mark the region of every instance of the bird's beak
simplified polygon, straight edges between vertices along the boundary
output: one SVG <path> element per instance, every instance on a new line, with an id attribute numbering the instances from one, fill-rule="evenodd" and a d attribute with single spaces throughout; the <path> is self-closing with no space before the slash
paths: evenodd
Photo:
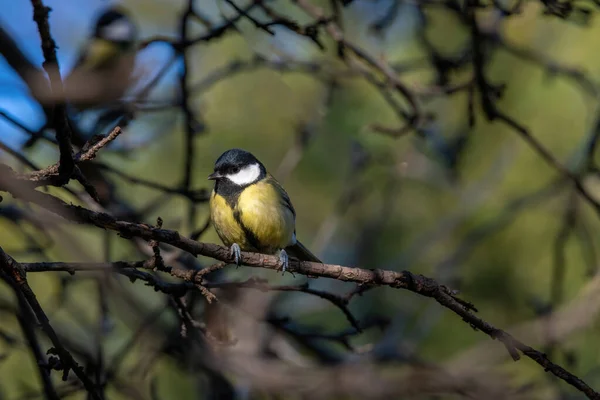
<path id="1" fill-rule="evenodd" d="M 214 171 L 216 172 L 214 172 L 208 176 L 208 180 L 216 180 L 222 177 L 222 175 L 218 172 Z"/>

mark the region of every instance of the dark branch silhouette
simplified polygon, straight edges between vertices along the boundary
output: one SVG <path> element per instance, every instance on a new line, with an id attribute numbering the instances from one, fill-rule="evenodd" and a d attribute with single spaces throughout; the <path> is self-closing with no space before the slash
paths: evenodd
<path id="1" fill-rule="evenodd" d="M 560 197 L 561 204 L 553 241 L 549 299 L 530 299 L 531 309 L 543 322 L 557 319 L 565 301 L 570 242 L 576 241 L 590 275 L 597 274 L 597 252 L 594 240 L 600 205 L 591 182 L 599 173 L 595 158 L 600 130 L 595 113 L 589 134 L 579 140 L 574 160 L 563 160 L 533 127 L 517 118 L 502 100 L 508 90 L 519 90 L 510 80 L 500 82 L 492 65 L 498 53 L 538 67 L 550 77 L 567 81 L 595 105 L 600 88 L 587 70 L 510 41 L 503 24 L 521 16 L 528 5 L 518 0 L 515 4 L 421 0 L 409 5 L 395 0 L 381 6 L 382 13 L 368 20 L 366 31 L 390 42 L 407 6 L 414 10 L 419 55 L 403 61 L 391 60 L 353 33 L 350 15 L 359 1 L 332 1 L 319 6 L 308 0 L 300 0 L 284 5 L 279 2 L 220 0 L 218 5 L 230 12 L 216 20 L 203 14 L 201 5 L 191 0 L 178 12 L 176 33 L 142 38 L 137 48 L 140 53 L 156 46 L 168 46 L 173 54 L 139 81 L 132 78 L 132 94 L 91 111 L 99 117 L 92 128 L 83 128 L 78 114 L 67 105 L 49 15 L 52 10 L 39 0 L 32 0 L 33 18 L 39 32 L 43 65 L 32 63 L 5 27 L 0 26 L 0 53 L 24 84 L 46 120 L 40 130 L 30 128 L 30 122 L 0 109 L 0 116 L 29 137 L 19 150 L 0 139 L 0 221 L 10 227 L 7 234 L 22 237 L 22 249 L 0 242 L 0 277 L 15 303 L 0 299 L 0 312 L 14 317 L 22 339 L 0 328 L 0 340 L 28 350 L 36 364 L 39 387 L 20 397 L 57 399 L 84 391 L 93 399 L 107 399 L 109 387 L 126 398 L 158 398 L 158 389 L 151 370 L 165 356 L 199 383 L 210 398 L 236 398 L 238 393 L 256 390 L 275 395 L 298 392 L 310 396 L 346 396 L 368 397 L 454 395 L 466 397 L 515 398 L 528 395 L 531 387 L 514 388 L 491 372 L 488 380 L 463 376 L 421 356 L 418 345 L 445 308 L 472 328 L 501 343 L 514 362 L 525 356 L 553 375 L 557 392 L 569 386 L 592 400 L 600 397 L 592 387 L 598 375 L 584 374 L 549 326 L 547 343 L 538 350 L 511 328 L 501 329 L 483 319 L 465 294 L 457 295 L 465 280 L 458 270 L 485 240 L 498 233 L 531 210 Z M 196 101 L 222 83 L 260 72 L 297 76 L 319 85 L 322 99 L 293 123 L 291 144 L 272 173 L 283 181 L 292 176 L 304 156 L 319 145 L 326 155 L 346 151 L 332 131 L 345 130 L 363 106 L 344 91 L 345 85 L 363 84 L 377 99 L 378 112 L 364 124 L 363 135 L 390 148 L 413 139 L 417 150 L 385 157 L 353 136 L 351 148 L 344 157 L 342 190 L 327 186 L 334 210 L 322 221 L 314 242 L 321 252 L 342 235 L 342 219 L 363 207 L 368 218 L 352 218 L 358 240 L 344 240 L 344 265 L 291 261 L 283 284 L 274 281 L 281 266 L 278 256 L 242 252 L 240 269 L 234 269 L 230 249 L 205 241 L 211 222 L 203 215 L 211 190 L 197 186 L 200 165 L 209 168 L 214 160 L 201 157 L 199 137 L 224 134 L 210 125 L 210 115 Z M 476 128 L 502 125 L 552 170 L 552 178 L 502 204 L 502 210 L 483 222 L 473 210 L 486 201 L 481 188 L 468 193 L 454 214 L 439 216 L 434 207 L 426 211 L 440 222 L 407 248 L 406 220 L 395 225 L 397 254 L 392 263 L 381 258 L 383 231 L 393 224 L 394 208 L 404 206 L 404 185 L 411 185 L 406 159 L 429 165 L 420 180 L 456 189 L 462 182 L 464 156 L 472 154 Z M 258 55 L 235 57 L 200 75 L 197 51 L 229 35 L 243 35 L 243 23 L 271 40 L 280 38 L 283 32 L 305 42 L 321 55 L 308 61 L 285 56 L 286 50 L 274 49 L 275 58 Z M 413 304 L 398 304 L 398 317 L 384 316 L 368 296 L 387 289 L 402 289 L 409 296 L 433 299 L 409 332 L 403 314 Z M 587 26 L 599 3 L 535 1 L 546 18 Z M 341 329 L 307 323 L 300 315 L 309 305 L 282 307 L 283 300 L 297 297 L 327 303 L 342 319 Z M 183 121 L 179 143 L 172 123 L 159 135 L 138 143 L 134 134 L 140 120 L 163 113 L 177 114 Z M 431 30 L 439 31 L 431 12 L 434 8 L 453 20 L 465 35 L 457 50 L 449 51 L 432 39 Z M 144 161 L 178 165 L 181 173 L 164 183 L 124 167 L 126 160 L 153 154 Z M 39 273 L 57 280 L 60 288 L 52 305 L 40 301 L 27 278 Z M 117 319 L 131 329 L 131 335 L 114 354 L 106 349 L 107 337 Z M 69 314 L 93 338 L 84 344 L 53 316 L 56 309 Z M 180 69 L 171 98 L 156 100 L 154 95 L 174 65 Z M 95 291 L 83 306 L 72 298 L 74 284 L 93 278 Z M 438 101 L 461 105 L 451 112 L 463 113 L 459 124 L 446 123 Z M 153 153 L 151 147 L 168 135 L 167 142 L 179 144 L 178 154 Z M 54 160 L 41 164 L 35 155 L 38 141 L 56 150 Z M 152 301 L 138 299 L 135 282 L 142 282 L 156 292 Z M 408 375 L 383 373 L 391 362 L 407 367 Z M 248 105 L 263 95 L 255 91 L 239 96 Z M 424 275 L 402 269 L 420 268 L 424 261 L 434 266 Z M 183 207 L 179 220 L 156 217 Z M 488 174 L 473 186 L 500 185 Z M 438 244 L 448 242 L 440 259 L 432 264 L 428 256 L 439 254 Z M 384 166 L 386 179 L 371 178 L 371 171 Z M 424 86 L 410 77 L 414 73 L 431 76 Z M 100 77 L 90 73 L 89 84 L 102 84 Z M 228 119 L 235 120 L 238 111 L 227 106 Z M 66 248 L 70 258 L 58 257 L 58 248 Z M 381 329 L 381 339 L 373 339 L 375 328 Z M 62 371 L 60 384 L 52 371 Z M 94 320 L 86 315 L 97 306 Z"/>

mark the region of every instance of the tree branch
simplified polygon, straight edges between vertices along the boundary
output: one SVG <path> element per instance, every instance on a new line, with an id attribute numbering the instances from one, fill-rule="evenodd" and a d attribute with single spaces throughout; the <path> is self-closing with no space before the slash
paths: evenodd
<path id="1" fill-rule="evenodd" d="M 544 354 L 522 343 L 503 330 L 499 329 L 473 314 L 476 310 L 473 305 L 456 297 L 454 292 L 430 278 L 405 271 L 401 272 L 378 269 L 368 269 L 292 260 L 288 268 L 289 272 L 296 273 L 315 278 L 323 277 L 370 286 L 386 286 L 408 290 L 423 296 L 433 298 L 441 305 L 455 313 L 471 326 L 502 342 L 515 361 L 519 359 L 519 351 L 539 364 L 546 370 L 583 392 L 591 399 L 600 399 L 600 395 L 591 388 L 583 381 L 560 366 L 551 362 Z M 174 246 L 195 256 L 201 255 L 229 263 L 235 263 L 229 248 L 214 244 L 198 242 L 181 235 L 176 231 L 152 227 L 148 225 L 121 221 L 105 213 L 95 212 L 79 206 L 69 205 L 54 197 L 37 192 L 34 196 L 30 191 L 26 190 L 17 194 L 24 200 L 33 202 L 72 221 L 115 231 L 122 237 L 127 238 L 139 237 L 148 241 L 152 240 Z M 241 263 L 249 267 L 280 270 L 281 266 L 279 257 L 265 254 L 242 252 Z M 6 190 L 7 185 L 3 185 L 0 177 L 0 190 Z M 189 270 L 189 279 L 198 272 Z M 45 204 L 51 199 L 52 205 Z"/>
<path id="2" fill-rule="evenodd" d="M 43 54 L 45 59 L 43 66 L 49 76 L 51 89 L 54 95 L 58 95 L 58 98 L 62 98 L 63 88 L 62 80 L 60 75 L 58 61 L 56 55 L 56 45 L 50 31 L 50 26 L 48 20 L 49 13 L 51 9 L 43 4 L 42 0 L 31 0 L 34 10 L 33 17 L 38 26 Z M 66 107 L 64 103 L 59 103 L 54 106 L 53 117 L 51 121 L 56 133 L 56 138 L 60 152 L 59 171 L 58 175 L 60 184 L 58 186 L 68 183 L 72 176 L 75 170 L 75 162 L 73 158 L 73 154 L 71 142 L 71 130 L 67 116 Z"/>
<path id="3" fill-rule="evenodd" d="M 0 247 L 0 268 L 6 280 L 13 288 L 18 297 L 22 295 L 31 308 L 41 327 L 52 343 L 54 348 L 49 351 L 55 353 L 60 357 L 61 365 L 63 372 L 63 380 L 67 379 L 69 371 L 72 370 L 81 381 L 84 386 L 93 399 L 97 400 L 101 400 L 94 385 L 86 374 L 81 366 L 79 366 L 70 353 L 65 349 L 51 325 L 49 320 L 38 301 L 33 291 L 27 281 L 25 272 L 19 264 Z"/>

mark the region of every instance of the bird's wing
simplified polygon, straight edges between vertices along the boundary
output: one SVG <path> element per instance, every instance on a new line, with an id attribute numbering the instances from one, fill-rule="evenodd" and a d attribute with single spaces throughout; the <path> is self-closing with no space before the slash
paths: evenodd
<path id="1" fill-rule="evenodd" d="M 269 174 L 267 178 L 274 188 L 279 192 L 282 203 L 282 204 L 290 210 L 295 218 L 296 214 L 295 210 L 287 193 L 280 183 L 272 176 Z"/>
<path id="2" fill-rule="evenodd" d="M 286 251 L 292 256 L 302 261 L 308 261 L 320 263 L 323 262 L 308 250 L 300 241 L 296 240 L 296 243 L 290 246 L 286 247 Z M 295 210 L 287 193 L 278 181 L 273 177 L 270 174 L 267 179 L 269 179 L 273 186 L 273 187 L 277 189 L 280 194 L 282 201 L 283 205 L 287 207 L 292 213 L 295 219 L 296 214 Z M 295 227 L 294 229 L 294 235 L 295 233 Z"/>

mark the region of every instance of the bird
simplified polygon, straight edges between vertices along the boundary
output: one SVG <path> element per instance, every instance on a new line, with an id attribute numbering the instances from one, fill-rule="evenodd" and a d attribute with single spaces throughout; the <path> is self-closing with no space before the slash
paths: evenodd
<path id="1" fill-rule="evenodd" d="M 93 32 L 85 44 L 80 50 L 76 63 L 64 82 L 64 93 L 65 99 L 74 109 L 78 111 L 104 105 L 120 99 L 131 85 L 137 49 L 138 31 L 136 26 L 124 10 L 117 5 L 104 10 L 96 19 Z"/>
<path id="2" fill-rule="evenodd" d="M 289 265 L 290 256 L 302 261 L 322 262 L 297 239 L 295 226 L 296 212 L 288 195 L 280 183 L 268 172 L 263 164 L 251 153 L 242 149 L 234 148 L 224 152 L 215 162 L 214 171 L 207 179 L 216 181 L 209 202 L 211 222 L 223 244 L 229 247 L 236 264 L 240 264 L 242 250 L 273 255 L 278 252 L 282 271 L 285 272 Z"/>

